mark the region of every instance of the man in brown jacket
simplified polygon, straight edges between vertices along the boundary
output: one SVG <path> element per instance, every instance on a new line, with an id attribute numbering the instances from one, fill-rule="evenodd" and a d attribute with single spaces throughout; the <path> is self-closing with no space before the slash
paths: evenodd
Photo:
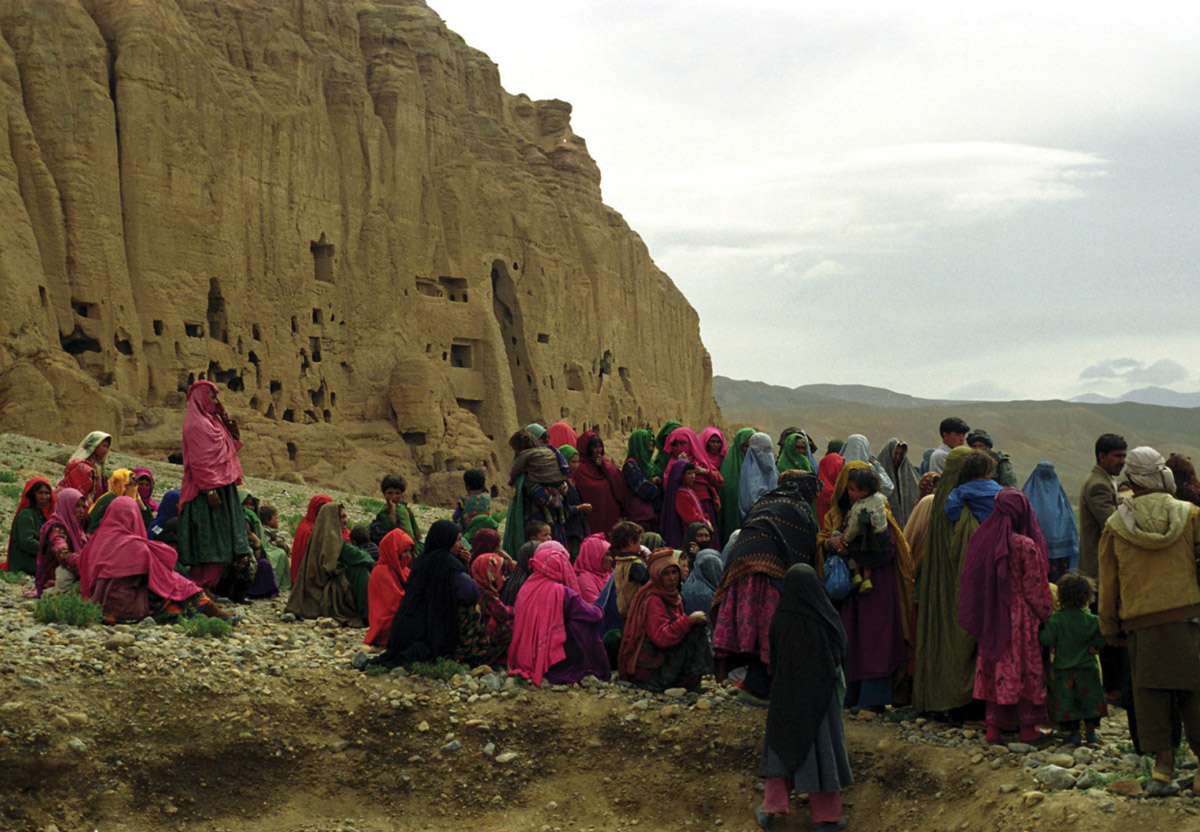
<path id="1" fill-rule="evenodd" d="M 1140 751 L 1156 755 L 1150 794 L 1173 793 L 1175 763 L 1172 742 L 1172 700 L 1177 701 L 1192 750 L 1200 753 L 1200 583 L 1197 572 L 1200 561 L 1200 507 L 1176 499 L 1173 474 L 1153 447 L 1138 447 L 1129 452 L 1125 472 L 1134 496 L 1124 501 L 1106 523 L 1098 551 L 1100 630 L 1114 646 L 1123 632 L 1127 642 Z M 1193 791 L 1200 793 L 1200 774 L 1193 779 Z"/>
<path id="2" fill-rule="evenodd" d="M 1094 581 L 1098 579 L 1097 554 L 1101 535 L 1108 518 L 1117 510 L 1118 501 L 1115 480 L 1125 465 L 1127 443 L 1123 437 L 1113 434 L 1103 434 L 1095 442 L 1095 464 L 1083 486 L 1079 501 L 1080 539 L 1077 571 L 1090 577 Z M 1111 703 L 1118 704 L 1122 688 L 1125 648 L 1109 646 L 1100 651 L 1100 661 L 1104 690 Z"/>

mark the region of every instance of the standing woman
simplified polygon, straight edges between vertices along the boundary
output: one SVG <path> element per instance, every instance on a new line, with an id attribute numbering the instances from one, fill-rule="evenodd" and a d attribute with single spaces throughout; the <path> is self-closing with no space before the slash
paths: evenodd
<path id="1" fill-rule="evenodd" d="M 740 507 L 739 498 L 740 477 L 750 438 L 757 431 L 748 427 L 740 429 L 735 436 L 732 446 L 725 455 L 720 467 L 723 484 L 721 491 L 721 505 L 718 517 L 718 531 L 721 540 L 728 540 L 729 536 L 740 527 L 743 513 Z"/>
<path id="2" fill-rule="evenodd" d="M 621 473 L 605 456 L 604 443 L 594 431 L 587 431 L 580 437 L 576 447 L 583 459 L 573 477 L 582 499 L 593 507 L 588 519 L 589 527 L 592 532 L 606 534 L 626 514 L 627 489 Z"/>
<path id="3" fill-rule="evenodd" d="M 664 479 L 669 480 L 673 466 L 681 459 L 692 462 L 695 467 L 696 473 L 692 487 L 698 497 L 705 516 L 711 527 L 715 530 L 720 502 L 720 493 L 724 482 L 718 465 L 709 455 L 702 442 L 690 428 L 680 427 L 671 434 L 668 440 L 668 451 L 672 461 L 664 472 Z"/>
<path id="4" fill-rule="evenodd" d="M 658 517 L 662 501 L 662 477 L 657 473 L 653 463 L 654 439 L 648 430 L 635 430 L 630 434 L 626 460 L 622 468 L 622 472 L 627 490 L 626 511 L 627 519 L 638 524 L 645 530 L 654 531 L 658 526 Z"/>
<path id="5" fill-rule="evenodd" d="M 1038 463 L 1022 489 L 1030 504 L 1044 536 L 1049 560 L 1049 581 L 1056 583 L 1062 575 L 1076 567 L 1079 554 L 1079 531 L 1074 511 L 1051 462 L 1044 461 Z"/>
<path id="6" fill-rule="evenodd" d="M 920 476 L 918 470 L 908 459 L 908 445 L 897 438 L 891 438 L 880 452 L 878 461 L 895 487 L 892 494 L 887 497 L 893 516 L 901 527 L 906 525 L 918 498 L 919 480 Z"/>
<path id="7" fill-rule="evenodd" d="M 111 435 L 97 431 L 88 434 L 73 453 L 65 467 L 62 480 L 58 483 L 57 490 L 69 487 L 78 490 L 83 495 L 85 504 L 89 506 L 105 492 L 108 482 L 108 474 L 105 468 L 105 460 L 110 449 L 112 440 Z"/>
<path id="8" fill-rule="evenodd" d="M 656 452 L 653 461 L 657 475 L 665 476 L 667 467 L 671 460 L 668 446 L 668 442 L 671 432 L 683 426 L 680 422 L 672 420 L 665 422 L 655 437 Z"/>
<path id="9" fill-rule="evenodd" d="M 244 515 L 237 494 L 237 487 L 243 474 L 237 453 L 242 446 L 237 422 L 229 417 L 219 399 L 217 386 L 212 381 L 200 380 L 189 386 L 182 433 L 183 474 L 181 488 L 181 510 L 179 528 L 179 560 L 194 581 L 207 591 L 214 589 L 232 566 L 246 567 L 241 574 L 246 575 L 253 566 Z M 248 587 L 238 586 L 228 593 L 230 597 L 243 594 Z"/>
<path id="10" fill-rule="evenodd" d="M 855 460 L 867 462 L 880 477 L 881 481 L 881 493 L 890 498 L 895 489 L 894 483 L 876 457 L 871 452 L 867 438 L 861 434 L 852 434 L 844 443 L 840 453 L 844 460 L 848 463 Z"/>
<path id="11" fill-rule="evenodd" d="M 759 432 L 752 435 L 748 441 L 747 452 L 740 474 L 739 485 L 739 506 L 744 519 L 763 494 L 775 488 L 779 480 L 779 474 L 773 454 L 771 438 L 768 434 Z"/>
<path id="12" fill-rule="evenodd" d="M 818 466 L 817 474 L 821 487 L 816 503 L 817 518 L 818 524 L 823 524 L 825 517 L 831 506 L 833 492 L 840 472 L 845 463 L 844 459 L 838 452 L 830 451 L 825 454 Z"/>
<path id="13" fill-rule="evenodd" d="M 40 546 L 40 531 L 54 511 L 55 499 L 49 481 L 40 477 L 35 477 L 26 482 L 13 515 L 8 544 L 7 557 L 4 567 L 6 571 L 36 575 L 38 570 L 38 557 Z"/>
<path id="14" fill-rule="evenodd" d="M 847 656 L 846 635 L 814 569 L 801 563 L 787 570 L 779 603 L 770 625 L 771 693 L 759 773 L 764 779 L 763 801 L 757 812 L 759 826 L 767 829 L 773 817 L 790 814 L 790 792 L 807 793 L 815 832 L 834 832 L 848 825 L 842 810 L 841 791 L 853 784 L 845 743 L 841 713 L 845 687 L 842 670 Z"/>
<path id="15" fill-rule="evenodd" d="M 979 527 L 971 539 L 964 559 L 958 605 L 958 622 L 976 641 L 979 646 L 973 696 L 986 702 L 987 743 L 998 744 L 1001 731 L 1020 731 L 1020 742 L 1031 743 L 1042 738 L 1038 726 L 1046 721 L 1047 678 L 1038 636 L 1039 627 L 1053 613 L 1053 601 L 1047 579 L 1046 543 L 1028 499 L 1018 490 L 1006 487 L 996 496 L 994 511 Z"/>
<path id="16" fill-rule="evenodd" d="M 701 445 L 704 450 L 713 469 L 719 472 L 727 455 L 727 445 L 723 432 L 715 426 L 709 426 L 702 431 L 699 437 Z"/>
<path id="17" fill-rule="evenodd" d="M 788 470 L 798 470 L 810 473 L 815 473 L 811 460 L 807 437 L 801 432 L 797 431 L 787 436 L 781 447 L 779 458 L 777 462 L 777 470 L 782 473 Z"/>
<path id="18" fill-rule="evenodd" d="M 566 481 L 563 502 L 566 519 L 564 524 L 565 544 L 572 557 L 577 557 L 582 540 L 590 534 L 587 517 L 591 510 L 591 505 L 585 502 L 580 494 L 574 478 L 582 461 L 574 444 L 564 444 L 558 449 L 568 464 L 570 475 Z"/>

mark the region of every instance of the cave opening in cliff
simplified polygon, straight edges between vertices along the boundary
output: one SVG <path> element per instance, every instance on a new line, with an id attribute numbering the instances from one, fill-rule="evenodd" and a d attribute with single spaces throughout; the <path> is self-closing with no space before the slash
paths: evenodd
<path id="1" fill-rule="evenodd" d="M 493 262 L 490 274 L 493 300 L 493 312 L 500 329 L 502 341 L 505 346 L 518 421 L 521 425 L 534 421 L 534 386 L 531 379 L 521 368 L 531 366 L 524 337 L 524 325 L 515 285 L 505 261 L 498 259 Z"/>
<path id="2" fill-rule="evenodd" d="M 219 280 L 215 278 L 211 278 L 210 283 L 206 319 L 207 317 L 209 337 L 228 344 L 228 328 L 225 301 L 221 292 Z"/>
<path id="3" fill-rule="evenodd" d="M 78 326 L 69 334 L 60 337 L 61 348 L 70 355 L 77 356 L 87 352 L 101 352 L 101 345 L 99 341 L 84 334 Z"/>
<path id="4" fill-rule="evenodd" d="M 318 240 L 310 242 L 310 250 L 312 254 L 314 263 L 314 279 L 321 282 L 334 283 L 333 267 L 335 262 L 335 246 L 327 241 L 325 232 L 322 232 Z"/>

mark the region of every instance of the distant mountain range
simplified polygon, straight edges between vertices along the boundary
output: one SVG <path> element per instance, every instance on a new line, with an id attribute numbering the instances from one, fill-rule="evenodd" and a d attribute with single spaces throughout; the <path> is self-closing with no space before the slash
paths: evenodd
<path id="1" fill-rule="evenodd" d="M 1093 393 L 1085 394 L 1071 398 L 1071 402 L 1095 404 L 1113 404 L 1125 402 L 1131 402 L 1168 407 L 1189 408 L 1200 407 L 1200 392 L 1192 393 L 1182 393 L 1164 388 L 1151 386 L 1130 391 L 1117 398 L 1113 398 Z"/>
<path id="2" fill-rule="evenodd" d="M 1080 486 L 1094 462 L 1093 446 L 1097 435 L 1110 432 L 1125 436 L 1131 447 L 1147 443 L 1163 453 L 1182 452 L 1200 461 L 1200 417 L 1184 403 L 1186 394 L 1161 391 L 1176 397 L 1170 405 L 1132 401 L 960 401 L 921 399 L 880 388 L 851 385 L 814 384 L 791 388 L 714 376 L 713 391 L 730 430 L 752 425 L 771 434 L 774 439 L 786 426 L 801 426 L 811 434 L 823 452 L 828 439 L 863 433 L 876 451 L 894 436 L 907 441 L 916 462 L 925 449 L 939 444 L 938 423 L 952 414 L 990 432 L 997 448 L 1010 454 L 1021 483 L 1040 460 L 1053 461 L 1069 497 L 1076 501 Z"/>

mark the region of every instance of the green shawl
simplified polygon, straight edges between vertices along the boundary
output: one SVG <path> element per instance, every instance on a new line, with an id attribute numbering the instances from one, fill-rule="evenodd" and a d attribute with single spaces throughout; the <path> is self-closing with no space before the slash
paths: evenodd
<path id="1" fill-rule="evenodd" d="M 670 460 L 670 455 L 666 448 L 666 443 L 669 436 L 673 431 L 683 426 L 679 421 L 668 421 L 662 426 L 655 439 L 657 449 L 653 461 L 653 473 L 646 471 L 648 477 L 662 476 Z"/>
<path id="2" fill-rule="evenodd" d="M 741 527 L 742 517 L 739 502 L 740 475 L 745 456 L 741 446 L 756 432 L 755 428 L 746 427 L 738 431 L 733 440 L 720 467 L 720 472 L 724 480 L 721 491 L 721 506 L 718 519 L 720 527 L 720 540 L 728 540 L 732 532 Z"/>
<path id="3" fill-rule="evenodd" d="M 918 578 L 918 620 L 913 705 L 919 711 L 944 711 L 967 704 L 973 697 L 976 642 L 958 625 L 958 597 L 962 567 L 968 540 L 979 524 L 970 512 L 964 512 L 957 526 L 946 517 L 945 506 L 950 493 L 959 484 L 961 463 L 972 449 L 963 446 L 951 450 L 946 459 L 944 472 L 934 493 L 925 554 Z"/>
<path id="4" fill-rule="evenodd" d="M 565 460 L 569 462 L 571 458 L 578 455 L 578 451 L 573 445 L 563 445 L 559 447 L 559 451 Z"/>
<path id="5" fill-rule="evenodd" d="M 796 449 L 796 440 L 803 440 L 807 448 L 807 437 L 801 432 L 789 434 L 785 441 L 777 462 L 777 468 L 780 473 L 790 470 L 799 470 L 814 474 L 807 453 Z"/>
<path id="6" fill-rule="evenodd" d="M 470 544 L 473 540 L 476 533 L 483 529 L 489 529 L 496 530 L 500 527 L 495 519 L 489 514 L 480 514 L 473 518 L 463 535 L 464 542 L 470 549 Z"/>
<path id="7" fill-rule="evenodd" d="M 521 473 L 512 484 L 513 494 L 509 503 L 502 540 L 502 548 L 507 552 L 517 552 L 525 542 L 525 535 L 524 528 L 526 520 L 524 513 L 524 497 L 525 475 Z"/>
<path id="8" fill-rule="evenodd" d="M 645 476 L 651 479 L 660 474 L 653 461 L 653 444 L 654 438 L 649 430 L 641 429 L 632 432 L 629 437 L 627 455 L 626 459 L 634 459 Z"/>

